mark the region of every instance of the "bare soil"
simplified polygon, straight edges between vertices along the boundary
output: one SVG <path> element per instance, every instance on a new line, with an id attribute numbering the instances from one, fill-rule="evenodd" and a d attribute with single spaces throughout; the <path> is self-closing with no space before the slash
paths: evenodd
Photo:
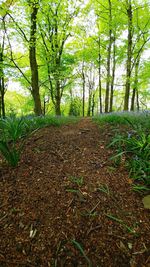
<path id="1" fill-rule="evenodd" d="M 87 267 L 150 267 L 150 211 L 143 208 L 142 196 L 131 190 L 131 180 L 123 164 L 117 168 L 113 167 L 110 157 L 114 152 L 106 147 L 114 133 L 112 126 L 98 127 L 89 119 L 82 119 L 79 123 L 58 127 L 47 127 L 37 131 L 26 140 L 20 163 L 17 168 L 11 168 L 1 162 L 0 175 L 0 267 Z"/>

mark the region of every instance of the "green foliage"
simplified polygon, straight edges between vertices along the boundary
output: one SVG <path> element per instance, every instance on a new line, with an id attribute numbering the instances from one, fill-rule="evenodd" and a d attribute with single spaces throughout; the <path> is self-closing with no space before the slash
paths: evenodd
<path id="1" fill-rule="evenodd" d="M 14 116 L 10 116 L 12 117 L 8 117 L 4 120 L 1 120 L 0 123 L 0 130 L 2 134 L 2 140 L 7 140 L 11 141 L 15 143 L 19 138 L 21 138 L 25 131 L 26 126 L 27 126 L 23 118 L 17 118 Z"/>
<path id="2" fill-rule="evenodd" d="M 96 116 L 92 119 L 97 123 L 101 125 L 108 123 L 116 126 L 117 125 L 130 125 L 133 127 L 146 128 L 150 127 L 150 113 L 148 112 L 113 112 L 115 113 L 110 113 L 97 116 Z"/>
<path id="3" fill-rule="evenodd" d="M 83 255 L 85 259 L 86 260 L 89 267 L 92 267 L 92 264 L 90 260 L 85 253 L 83 248 L 82 247 L 82 246 L 78 241 L 74 240 L 72 240 L 72 244 L 80 251 L 81 255 Z"/>
<path id="4" fill-rule="evenodd" d="M 107 194 L 108 195 L 110 195 L 110 191 L 108 185 L 106 184 L 101 184 L 98 188 L 97 190 Z"/>
<path id="5" fill-rule="evenodd" d="M 75 184 L 79 185 L 77 186 L 82 186 L 83 184 L 83 177 L 76 177 L 73 176 L 69 177 L 69 180 Z"/>
<path id="6" fill-rule="evenodd" d="M 22 152 L 23 145 L 21 142 L 19 145 L 18 141 L 20 137 L 21 138 L 25 132 L 26 125 L 23 119 L 21 118 L 19 119 L 14 116 L 13 116 L 0 121 L 0 131 L 1 135 L 0 146 L 0 151 L 2 155 L 8 163 L 11 166 L 16 167 L 20 159 L 21 152 Z"/>
<path id="7" fill-rule="evenodd" d="M 18 140 L 24 137 L 31 133 L 33 131 L 37 129 L 51 125 L 57 126 L 61 126 L 62 124 L 66 124 L 70 123 L 77 122 L 78 119 L 73 117 L 49 117 L 51 116 L 41 117 L 29 116 L 18 118 L 14 115 L 10 117 L 8 117 L 0 120 L 0 151 L 2 155 L 8 163 L 11 166 L 16 167 L 20 159 L 21 153 L 23 149 L 23 142 Z"/>
<path id="8" fill-rule="evenodd" d="M 0 141 L 0 151 L 3 156 L 10 166 L 15 167 L 16 167 L 20 159 L 20 155 L 22 150 L 22 146 L 21 145 L 18 149 L 15 145 L 15 144 L 10 145 L 6 142 L 2 141 Z"/>
<path id="9" fill-rule="evenodd" d="M 117 222 L 123 226 L 125 228 L 126 228 L 129 233 L 136 235 L 136 233 L 134 229 L 130 227 L 121 219 L 111 214 L 106 214 L 107 217 L 112 220 Z"/>
<path id="10" fill-rule="evenodd" d="M 34 130 L 49 126 L 56 126 L 58 127 L 64 124 L 75 123 L 79 120 L 77 117 L 63 117 L 57 116 L 59 117 L 53 116 L 38 116 L 40 117 L 32 116 L 27 116 L 23 118 L 28 126 L 28 132 L 32 132 Z"/>
<path id="11" fill-rule="evenodd" d="M 108 146 L 112 146 L 116 148 L 116 154 L 111 158 L 115 163 L 119 164 L 121 163 L 123 159 L 125 159 L 130 172 L 130 176 L 134 179 L 143 183 L 146 187 L 150 187 L 150 136 L 149 131 L 150 117 L 141 114 L 139 117 L 139 114 L 137 115 L 138 121 L 133 118 L 132 116 L 126 120 L 130 126 L 131 128 L 123 134 L 117 134 L 113 139 L 110 145 Z M 145 190 L 145 187 L 134 187 L 134 190 Z"/>
<path id="12" fill-rule="evenodd" d="M 79 97 L 75 97 L 75 98 L 71 100 L 69 114 L 71 116 L 80 116 L 82 111 L 82 106 L 81 99 Z"/>

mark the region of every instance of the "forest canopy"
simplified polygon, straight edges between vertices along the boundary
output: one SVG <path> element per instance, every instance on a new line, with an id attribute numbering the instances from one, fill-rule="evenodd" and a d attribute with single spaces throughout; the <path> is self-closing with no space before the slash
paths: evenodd
<path id="1" fill-rule="evenodd" d="M 74 1 L 68 0 L 0 0 L 0 116 L 4 117 L 12 112 L 23 114 L 35 113 L 37 115 L 47 114 L 84 116 L 88 116 L 115 111 L 131 111 L 149 109 L 150 91 L 150 3 L 148 0 L 78 0 Z"/>

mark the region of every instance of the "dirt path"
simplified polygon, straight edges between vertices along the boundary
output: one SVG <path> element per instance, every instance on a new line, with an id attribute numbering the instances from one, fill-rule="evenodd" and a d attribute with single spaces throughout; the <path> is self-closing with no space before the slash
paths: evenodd
<path id="1" fill-rule="evenodd" d="M 59 128 L 49 127 L 40 130 L 27 140 L 24 152 L 19 166 L 15 169 L 7 168 L 1 169 L 0 191 L 1 189 L 0 202 L 1 209 L 0 216 L 0 234 L 1 238 L 0 249 L 0 267 L 34 267 L 38 266 L 43 267 L 80 267 L 84 266 L 99 267 L 146 267 L 150 266 L 150 225 L 149 223 L 150 215 L 149 211 L 144 210 L 141 199 L 141 196 L 131 191 L 129 178 L 127 173 L 122 166 L 116 170 L 109 159 L 112 151 L 105 147 L 110 137 L 114 133 L 108 126 L 104 128 L 100 129 L 89 119 L 84 119 L 76 124 L 64 126 Z"/>

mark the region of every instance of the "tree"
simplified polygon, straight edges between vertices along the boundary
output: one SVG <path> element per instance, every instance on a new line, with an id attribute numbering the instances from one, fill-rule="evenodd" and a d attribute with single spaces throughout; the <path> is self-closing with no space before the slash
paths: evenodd
<path id="1" fill-rule="evenodd" d="M 1 117 L 5 118 L 5 103 L 4 98 L 6 90 L 5 84 L 4 73 L 4 53 L 5 39 L 5 35 L 4 26 L 1 30 L 2 33 L 0 47 L 0 117 L 3 116 Z M 0 25 L 4 25 L 5 21 L 5 19 L 6 15 L 3 15 L 1 21 L 2 19 L 2 24 Z"/>
<path id="2" fill-rule="evenodd" d="M 36 115 L 41 115 L 42 113 L 40 97 L 39 89 L 38 72 L 38 68 L 36 56 L 36 37 L 37 14 L 39 6 L 37 0 L 30 0 L 28 3 L 29 7 L 30 5 L 30 10 L 29 14 L 30 18 L 30 22 L 29 27 L 30 31 L 30 35 L 29 39 L 27 35 L 25 32 L 18 21 L 16 21 L 11 13 L 12 13 L 9 9 L 8 7 L 7 12 L 7 17 L 9 17 L 9 24 L 10 24 L 11 21 L 11 30 L 15 31 L 14 32 L 14 35 L 19 34 L 23 42 L 23 45 L 28 44 L 29 58 L 31 73 L 31 77 L 27 77 L 26 73 L 25 72 L 19 65 L 14 57 L 13 47 L 12 46 L 13 40 L 11 40 L 12 34 L 10 34 L 9 29 L 10 29 L 6 22 L 5 25 L 5 32 L 9 46 L 10 54 L 10 59 L 13 64 L 12 68 L 13 67 L 15 67 L 20 73 L 22 77 L 26 80 L 34 101 L 34 111 Z M 15 8 L 16 6 L 18 1 L 15 1 L 14 6 Z"/>
<path id="3" fill-rule="evenodd" d="M 41 115 L 42 113 L 41 103 L 39 91 L 39 81 L 38 68 L 36 56 L 36 43 L 37 25 L 37 15 L 39 7 L 39 5 L 38 0 L 30 0 L 29 3 L 31 10 L 31 19 L 30 17 L 31 22 L 30 31 L 29 50 L 29 57 L 31 72 L 31 86 L 32 90 L 31 91 L 34 101 L 34 110 L 36 115 Z"/>
<path id="4" fill-rule="evenodd" d="M 61 115 L 61 108 L 60 108 L 62 96 L 63 96 L 64 89 L 66 86 L 68 73 L 65 73 L 64 68 L 65 67 L 63 63 L 66 63 L 63 61 L 64 55 L 65 45 L 67 40 L 72 33 L 73 28 L 71 24 L 73 23 L 74 17 L 76 17 L 79 11 L 79 7 L 77 6 L 79 3 L 77 0 L 74 4 L 73 0 L 69 2 L 65 0 L 55 1 L 48 1 L 44 2 L 42 9 L 42 20 L 39 24 L 41 31 L 41 35 L 44 48 L 46 62 L 49 82 L 51 98 L 55 107 L 55 111 L 56 115 Z"/>

